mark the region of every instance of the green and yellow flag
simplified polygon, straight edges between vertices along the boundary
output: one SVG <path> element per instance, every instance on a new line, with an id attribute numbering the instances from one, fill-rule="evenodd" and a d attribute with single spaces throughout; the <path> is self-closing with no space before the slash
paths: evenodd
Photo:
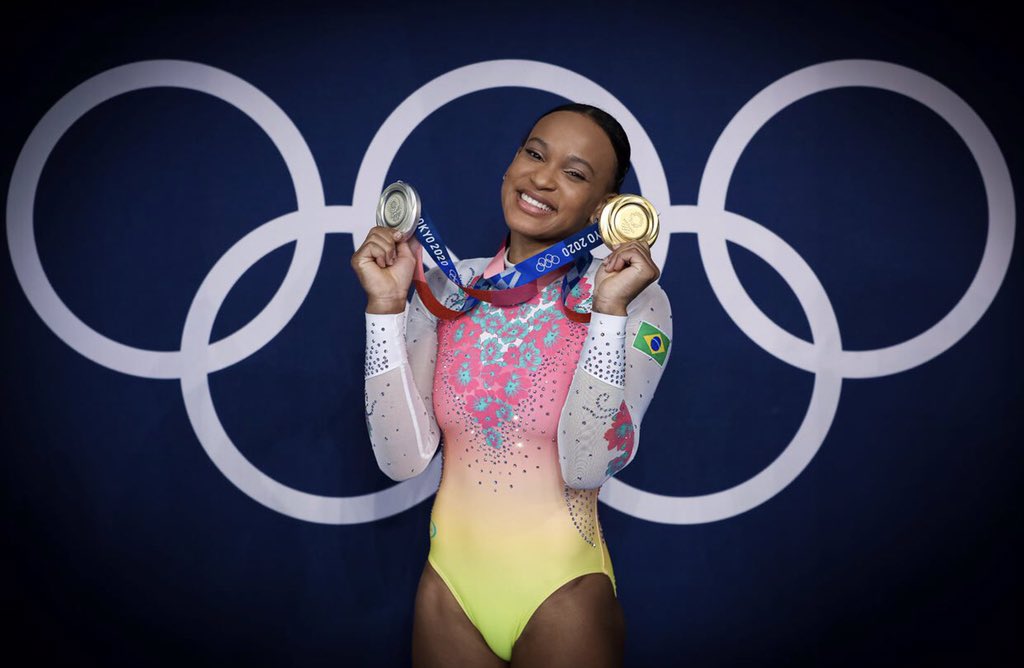
<path id="1" fill-rule="evenodd" d="M 655 360 L 659 365 L 663 365 L 666 359 L 670 345 L 670 338 L 653 325 L 641 320 L 641 324 L 633 343 L 633 347 Z"/>

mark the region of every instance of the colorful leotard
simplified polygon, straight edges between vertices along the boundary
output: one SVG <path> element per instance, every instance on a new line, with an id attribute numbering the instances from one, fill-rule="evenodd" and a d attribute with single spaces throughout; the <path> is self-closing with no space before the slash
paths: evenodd
<path id="1" fill-rule="evenodd" d="M 439 430 L 443 435 L 443 474 L 431 513 L 429 560 L 496 655 L 508 662 L 514 644 L 535 610 L 552 592 L 581 574 L 604 572 L 617 592 L 613 569 L 597 515 L 597 498 L 601 484 L 635 457 L 641 420 L 658 383 L 669 352 L 671 332 L 670 307 L 664 292 L 655 283 L 635 298 L 624 317 L 593 313 L 590 325 L 568 320 L 561 308 L 561 280 L 541 279 L 539 294 L 523 304 L 501 308 L 483 302 L 456 320 L 436 320 L 415 297 L 407 315 L 367 315 L 366 402 L 371 443 L 380 468 L 396 481 L 423 472 L 437 448 Z M 599 262 L 595 262 L 566 299 L 566 307 L 588 312 L 590 291 Z M 457 266 L 465 283 L 481 272 L 489 276 L 503 268 L 503 253 L 494 258 L 463 261 Z M 426 275 L 435 295 L 454 308 L 464 296 L 436 270 Z"/>

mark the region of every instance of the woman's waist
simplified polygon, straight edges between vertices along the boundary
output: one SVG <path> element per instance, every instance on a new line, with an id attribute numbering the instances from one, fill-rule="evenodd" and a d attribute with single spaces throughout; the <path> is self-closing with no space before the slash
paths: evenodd
<path id="1" fill-rule="evenodd" d="M 558 535 L 576 536 L 582 528 L 590 541 L 599 525 L 597 510 L 597 490 L 577 490 L 566 487 L 557 472 L 557 480 L 527 481 L 517 485 L 492 478 L 488 483 L 457 471 L 446 471 L 434 500 L 432 519 L 438 526 L 448 525 L 471 536 L 487 538 L 496 534 L 514 541 L 523 536 L 541 536 L 550 539 Z"/>
<path id="2" fill-rule="evenodd" d="M 446 436 L 443 447 L 443 468 L 439 494 L 457 497 L 461 502 L 484 505 L 490 508 L 512 506 L 543 513 L 554 507 L 564 506 L 565 486 L 558 460 L 557 445 L 551 441 L 522 441 L 518 447 L 491 448 L 471 440 L 463 441 L 450 439 Z"/>
<path id="3" fill-rule="evenodd" d="M 596 512 L 573 513 L 563 499 L 558 503 L 535 503 L 518 507 L 479 502 L 472 505 L 465 499 L 439 493 L 431 512 L 432 533 L 431 552 L 438 554 L 458 554 L 460 558 L 473 562 L 500 560 L 512 554 L 516 559 L 555 560 L 590 558 L 602 547 L 601 531 Z"/>

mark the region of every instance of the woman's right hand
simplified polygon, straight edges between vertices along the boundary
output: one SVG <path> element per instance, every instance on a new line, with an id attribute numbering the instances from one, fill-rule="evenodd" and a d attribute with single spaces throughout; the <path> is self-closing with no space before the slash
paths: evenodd
<path id="1" fill-rule="evenodd" d="M 362 244 L 353 254 L 351 264 L 368 298 L 366 312 L 379 314 L 400 313 L 404 311 L 407 301 L 408 291 L 412 281 L 417 262 L 411 244 L 415 240 L 401 241 L 401 233 L 382 227 L 373 227 Z"/>

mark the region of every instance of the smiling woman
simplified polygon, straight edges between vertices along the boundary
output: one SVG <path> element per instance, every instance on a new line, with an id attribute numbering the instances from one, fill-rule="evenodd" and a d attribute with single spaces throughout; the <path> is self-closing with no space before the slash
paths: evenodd
<path id="1" fill-rule="evenodd" d="M 617 160 L 608 136 L 598 125 L 575 111 L 562 110 L 547 114 L 539 120 L 507 170 L 503 181 L 502 200 L 504 215 L 510 231 L 509 261 L 518 262 L 572 234 L 597 211 L 608 193 L 614 190 Z"/>
<path id="2" fill-rule="evenodd" d="M 355 252 L 351 263 L 367 295 L 366 412 L 371 442 L 380 469 L 397 481 L 422 473 L 443 441 L 443 469 L 429 528 L 431 547 L 416 596 L 413 631 L 414 666 L 569 666 L 614 666 L 622 664 L 625 627 L 609 551 L 601 530 L 596 504 L 601 485 L 636 456 L 641 421 L 657 386 L 670 350 L 671 316 L 668 298 L 656 283 L 659 272 L 645 243 L 629 242 L 616 247 L 601 263 L 591 257 L 543 275 L 519 303 L 485 299 L 467 309 L 467 295 L 437 269 L 425 276 L 432 293 L 452 311 L 405 299 L 422 254 L 415 241 L 401 241 L 401 233 L 377 226 Z M 605 112 L 587 105 L 569 104 L 544 113 L 527 134 L 504 175 L 501 196 L 509 239 L 494 257 L 460 261 L 457 268 L 463 283 L 517 270 L 516 264 L 582 230 L 621 184 L 629 163 L 629 144 L 619 124 Z"/>

